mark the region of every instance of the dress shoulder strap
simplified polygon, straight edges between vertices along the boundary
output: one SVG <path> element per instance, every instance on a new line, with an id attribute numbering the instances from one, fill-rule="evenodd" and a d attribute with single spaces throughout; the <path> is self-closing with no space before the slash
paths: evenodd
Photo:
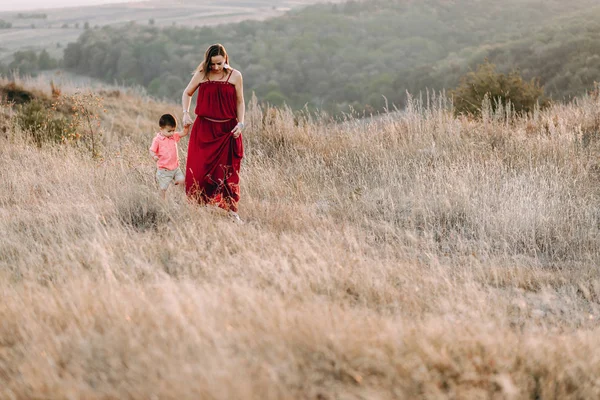
<path id="1" fill-rule="evenodd" d="M 234 69 L 233 71 L 233 67 L 231 71 L 232 72 L 230 72 L 228 77 L 226 81 L 226 83 L 228 83 L 230 78 L 233 73 Z"/>

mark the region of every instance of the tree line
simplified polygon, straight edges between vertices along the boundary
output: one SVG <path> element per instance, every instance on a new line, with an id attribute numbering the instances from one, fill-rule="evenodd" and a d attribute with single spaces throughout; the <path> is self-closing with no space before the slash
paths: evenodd
<path id="1" fill-rule="evenodd" d="M 0 73 L 7 76 L 11 71 L 15 71 L 22 75 L 33 75 L 38 72 L 57 68 L 60 64 L 60 60 L 57 60 L 51 57 L 47 50 L 44 50 L 37 52 L 33 50 L 28 50 L 18 51 L 13 54 L 13 61 L 6 66 L 0 65 Z"/>
<path id="2" fill-rule="evenodd" d="M 351 110 L 378 110 L 391 105 L 403 106 L 406 91 L 417 92 L 426 88 L 438 89 L 455 87 L 463 75 L 488 58 L 502 70 L 519 68 L 527 78 L 538 77 L 552 96 L 569 96 L 589 86 L 596 65 L 600 66 L 600 57 L 594 57 L 599 29 L 595 21 L 600 14 L 594 0 L 543 0 L 507 0 L 500 2 L 489 0 L 423 0 L 416 2 L 397 0 L 372 0 L 310 6 L 267 21 L 247 21 L 235 24 L 210 27 L 159 27 L 133 23 L 87 30 L 64 50 L 64 68 L 113 83 L 144 86 L 151 95 L 177 100 L 195 68 L 202 59 L 204 50 L 212 43 L 222 42 L 231 54 L 231 65 L 243 71 L 247 90 L 255 92 L 259 99 L 275 105 L 286 103 L 295 108 L 319 108 L 334 112 Z M 578 56 L 572 52 L 583 50 L 588 56 Z M 579 22 L 585 16 L 585 27 Z"/>

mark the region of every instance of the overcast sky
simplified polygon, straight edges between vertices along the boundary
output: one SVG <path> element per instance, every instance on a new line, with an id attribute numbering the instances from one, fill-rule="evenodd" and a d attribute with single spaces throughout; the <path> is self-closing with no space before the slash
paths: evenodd
<path id="1" fill-rule="evenodd" d="M 102 4 L 132 2 L 141 0 L 0 0 L 0 11 L 10 11 L 27 10 L 48 8 L 81 6 Z"/>

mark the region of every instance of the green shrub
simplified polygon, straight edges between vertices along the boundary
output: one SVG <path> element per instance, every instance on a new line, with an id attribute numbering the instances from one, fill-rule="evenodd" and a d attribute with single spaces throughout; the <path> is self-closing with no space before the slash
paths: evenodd
<path id="1" fill-rule="evenodd" d="M 544 90 L 535 79 L 526 82 L 516 70 L 508 74 L 497 73 L 495 65 L 486 61 L 484 64 L 479 65 L 475 72 L 471 72 L 461 78 L 461 84 L 450 93 L 453 97 L 455 114 L 464 114 L 476 116 L 481 116 L 482 103 L 487 95 L 491 101 L 493 111 L 500 106 L 505 107 L 509 102 L 516 113 L 530 113 L 539 103 L 540 109 L 549 106 L 549 101 L 544 95 Z"/>
<path id="2" fill-rule="evenodd" d="M 100 127 L 100 115 L 103 109 L 103 98 L 92 92 L 68 94 L 63 94 L 61 88 L 51 83 L 51 97 L 38 90 L 27 90 L 14 82 L 10 82 L 4 85 L 0 85 L 0 100 L 4 101 L 12 107 L 14 107 L 17 125 L 30 135 L 34 142 L 39 146 L 49 142 L 62 143 L 81 143 L 88 149 L 93 157 L 101 157 L 101 143 L 102 133 Z"/>
<path id="3" fill-rule="evenodd" d="M 16 119 L 18 124 L 25 132 L 29 133 L 36 144 L 41 147 L 43 143 L 52 142 L 61 143 L 71 136 L 76 135 L 75 128 L 72 119 L 62 114 L 55 111 L 47 105 L 45 101 L 36 98 L 31 101 L 17 106 L 17 115 Z"/>

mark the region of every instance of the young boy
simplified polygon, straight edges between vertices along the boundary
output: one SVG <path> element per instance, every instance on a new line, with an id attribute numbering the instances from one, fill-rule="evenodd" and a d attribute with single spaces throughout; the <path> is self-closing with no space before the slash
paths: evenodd
<path id="1" fill-rule="evenodd" d="M 189 134 L 190 126 L 185 127 L 183 132 L 175 132 L 177 125 L 175 117 L 170 114 L 165 114 L 160 117 L 159 124 L 160 130 L 154 138 L 149 151 L 153 159 L 157 161 L 157 171 L 156 176 L 160 189 L 160 195 L 163 200 L 166 198 L 166 192 L 171 183 L 178 185 L 182 185 L 185 179 L 179 165 L 177 142 L 183 137 Z"/>

